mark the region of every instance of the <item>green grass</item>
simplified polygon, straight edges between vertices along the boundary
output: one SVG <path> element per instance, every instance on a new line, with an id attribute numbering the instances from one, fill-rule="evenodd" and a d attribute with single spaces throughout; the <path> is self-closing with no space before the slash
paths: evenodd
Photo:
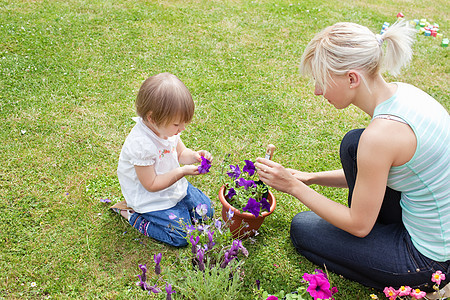
<path id="1" fill-rule="evenodd" d="M 399 10 L 409 18 L 425 18 L 440 24 L 442 32 L 448 37 L 450 30 L 447 15 L 449 4 L 445 0 L 427 1 L 355 1 L 212 1 L 128 1 L 124 0 L 0 1 L 0 137 L 0 251 L 0 299 L 86 298 L 133 299 L 147 296 L 135 286 L 139 263 L 150 262 L 154 253 L 163 252 L 167 261 L 173 260 L 180 251 L 140 235 L 118 216 L 108 211 L 108 205 L 101 203 L 100 198 L 122 199 L 116 173 L 117 161 L 123 141 L 132 127 L 133 104 L 139 86 L 148 76 L 165 71 L 176 74 L 190 89 L 196 103 L 196 113 L 193 121 L 183 135 L 185 144 L 194 149 L 207 149 L 215 156 L 214 169 L 209 175 L 189 178 L 218 204 L 220 160 L 229 152 L 236 161 L 262 156 L 269 141 L 277 146 L 275 161 L 310 172 L 339 168 L 338 148 L 341 137 L 349 129 L 367 126 L 369 118 L 353 107 L 339 112 L 312 93 L 312 85 L 298 74 L 299 59 L 306 44 L 321 28 L 339 21 L 350 21 L 364 24 L 377 33 L 384 21 L 393 22 Z M 250 253 L 245 270 L 246 299 L 250 298 L 254 281 L 259 278 L 268 292 L 295 290 L 304 272 L 311 272 L 316 267 L 297 254 L 290 243 L 288 233 L 290 221 L 295 213 L 307 209 L 290 196 L 275 192 L 279 204 L 277 209 L 263 225 L 256 244 L 248 246 Z M 448 48 L 442 48 L 434 38 L 418 36 L 413 63 L 397 78 L 386 78 L 412 83 L 428 92 L 449 109 L 449 69 Z M 335 299 L 368 299 L 372 290 L 331 273 L 331 279 L 340 291 Z M 313 187 L 335 201 L 344 201 L 347 192 L 337 189 Z"/>

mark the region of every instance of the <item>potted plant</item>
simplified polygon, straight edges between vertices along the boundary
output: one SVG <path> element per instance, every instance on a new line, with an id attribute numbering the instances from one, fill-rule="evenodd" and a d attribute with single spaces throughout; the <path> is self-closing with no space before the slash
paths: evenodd
<path id="1" fill-rule="evenodd" d="M 276 201 L 274 196 L 263 182 L 258 179 L 256 169 L 252 161 L 248 160 L 244 160 L 244 165 L 241 171 L 238 164 L 228 166 L 229 170 L 224 174 L 225 165 L 228 164 L 226 159 L 222 167 L 222 172 L 223 184 L 219 191 L 219 199 L 222 205 L 222 217 L 225 222 L 231 219 L 230 230 L 235 238 L 241 238 L 253 236 L 263 223 L 264 219 L 272 213 L 276 206 Z"/>

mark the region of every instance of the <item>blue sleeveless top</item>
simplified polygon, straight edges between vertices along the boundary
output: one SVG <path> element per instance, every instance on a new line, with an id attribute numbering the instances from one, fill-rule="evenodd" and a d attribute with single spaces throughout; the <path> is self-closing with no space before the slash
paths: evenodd
<path id="1" fill-rule="evenodd" d="M 424 255 L 436 261 L 445 261 L 450 260 L 450 129 L 450 120 L 448 112 L 433 98 L 421 90 L 411 85 L 403 83 L 396 83 L 398 87 L 396 94 L 376 107 L 373 117 L 384 114 L 396 116 L 400 118 L 411 127 L 416 137 L 417 143 L 416 151 L 411 160 L 403 165 L 391 167 L 388 178 L 388 187 L 401 192 L 402 220 L 412 239 L 414 246 Z"/>

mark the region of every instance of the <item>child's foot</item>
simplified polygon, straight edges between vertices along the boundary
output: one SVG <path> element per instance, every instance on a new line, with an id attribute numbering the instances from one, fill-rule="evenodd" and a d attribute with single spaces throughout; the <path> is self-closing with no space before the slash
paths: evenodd
<path id="1" fill-rule="evenodd" d="M 111 209 L 112 210 L 117 213 L 124 217 L 124 218 L 128 220 L 129 218 L 134 212 L 131 208 L 128 207 L 126 202 L 125 201 L 121 201 L 110 207 Z"/>
<path id="2" fill-rule="evenodd" d="M 129 214 L 130 216 L 133 212 L 134 211 L 122 209 L 116 208 L 111 207 L 111 211 L 112 210 L 128 220 L 129 218 Z"/>

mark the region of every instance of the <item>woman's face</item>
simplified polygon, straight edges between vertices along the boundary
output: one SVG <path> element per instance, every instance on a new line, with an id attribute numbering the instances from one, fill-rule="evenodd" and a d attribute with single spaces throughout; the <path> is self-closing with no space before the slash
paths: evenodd
<path id="1" fill-rule="evenodd" d="M 350 78 L 346 75 L 332 75 L 330 80 L 328 80 L 326 90 L 324 94 L 323 89 L 316 84 L 314 94 L 318 96 L 322 96 L 327 99 L 329 103 L 333 105 L 338 109 L 342 109 L 348 107 L 352 102 L 352 94 L 350 94 L 351 88 L 351 84 Z"/>

